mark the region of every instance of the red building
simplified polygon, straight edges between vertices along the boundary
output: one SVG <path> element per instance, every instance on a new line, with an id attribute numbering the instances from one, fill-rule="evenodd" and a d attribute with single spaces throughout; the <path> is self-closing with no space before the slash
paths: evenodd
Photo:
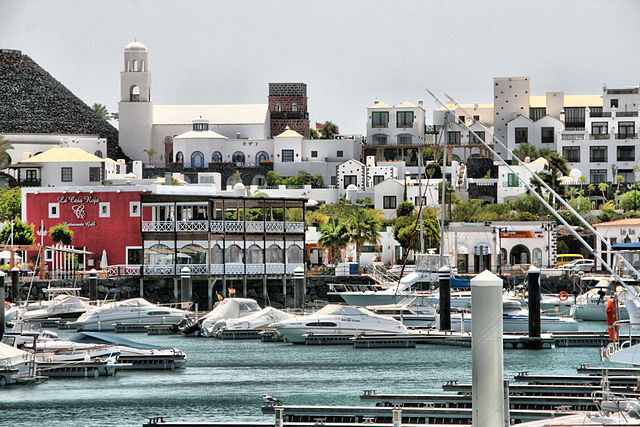
<path id="1" fill-rule="evenodd" d="M 150 187 L 142 186 L 129 187 L 125 186 L 106 187 L 102 186 L 93 187 L 22 188 L 22 220 L 35 225 L 36 231 L 42 227 L 48 233 L 43 236 L 37 235 L 35 243 L 47 245 L 53 244 L 48 231 L 51 227 L 64 223 L 74 232 L 73 245 L 78 248 L 86 247 L 88 251 L 93 252 L 94 265 L 98 266 L 104 249 L 107 255 L 108 265 L 140 264 L 142 253 L 140 225 L 140 194 L 151 193 Z"/>

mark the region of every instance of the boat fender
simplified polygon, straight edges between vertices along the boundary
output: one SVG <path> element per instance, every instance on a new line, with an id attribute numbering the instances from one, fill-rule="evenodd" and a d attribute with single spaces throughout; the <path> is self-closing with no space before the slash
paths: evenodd
<path id="1" fill-rule="evenodd" d="M 560 291 L 558 294 L 558 299 L 561 301 L 567 301 L 569 297 L 568 293 L 565 291 Z"/>
<path id="2" fill-rule="evenodd" d="M 615 324 L 617 320 L 617 316 L 615 303 L 613 298 L 608 300 L 606 307 L 606 318 L 608 329 L 608 333 L 610 338 L 613 342 L 617 341 L 618 337 L 619 325 Z"/>

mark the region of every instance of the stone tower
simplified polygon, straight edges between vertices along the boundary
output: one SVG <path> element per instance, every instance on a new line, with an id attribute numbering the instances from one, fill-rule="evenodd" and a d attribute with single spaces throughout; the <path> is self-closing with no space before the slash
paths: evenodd
<path id="1" fill-rule="evenodd" d="M 286 127 L 299 133 L 306 139 L 310 139 L 310 134 L 309 119 L 307 105 L 307 85 L 304 83 L 269 83 L 269 89 L 268 106 L 270 113 L 270 137 L 273 138 L 285 131 Z"/>
<path id="2" fill-rule="evenodd" d="M 146 46 L 139 42 L 132 42 L 125 46 L 124 53 L 124 69 L 121 73 L 121 98 L 118 104 L 119 114 L 119 137 L 120 145 L 125 154 L 133 160 L 148 160 L 148 156 L 143 150 L 151 148 L 152 139 L 153 107 L 151 100 L 151 73 L 149 72 L 148 53 Z M 160 158 L 160 152 L 150 159 L 157 162 Z"/>

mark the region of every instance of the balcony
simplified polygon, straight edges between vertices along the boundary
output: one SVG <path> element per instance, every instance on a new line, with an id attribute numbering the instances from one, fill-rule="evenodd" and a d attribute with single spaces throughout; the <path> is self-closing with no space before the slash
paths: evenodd
<path id="1" fill-rule="evenodd" d="M 590 140 L 606 140 L 610 139 L 610 134 L 590 134 L 589 137 Z"/>
<path id="2" fill-rule="evenodd" d="M 17 186 L 22 187 L 40 187 L 41 185 L 41 180 L 39 179 L 28 179 L 26 180 L 18 180 L 17 182 Z"/>
<path id="3" fill-rule="evenodd" d="M 270 114 L 271 119 L 308 119 L 308 113 L 300 111 L 272 111 Z"/>
<path id="4" fill-rule="evenodd" d="M 617 111 L 616 113 L 616 117 L 638 117 L 638 111 Z"/>
<path id="5" fill-rule="evenodd" d="M 108 267 L 108 274 L 110 277 L 125 276 L 139 276 L 142 269 L 145 276 L 179 276 L 181 269 L 185 267 L 189 268 L 191 276 L 224 275 L 261 275 L 265 274 L 270 275 L 293 274 L 297 267 L 305 268 L 303 263 L 277 263 L 255 264 L 231 263 L 224 264 L 191 264 L 165 265 L 116 265 Z"/>
<path id="6" fill-rule="evenodd" d="M 589 117 L 594 118 L 606 118 L 611 117 L 611 112 L 605 112 L 601 111 L 597 112 L 593 111 L 589 113 Z"/>
<path id="7" fill-rule="evenodd" d="M 624 133 L 616 133 L 615 135 L 615 139 L 636 139 L 638 138 L 638 134 L 636 133 L 630 133 L 626 132 Z"/>
<path id="8" fill-rule="evenodd" d="M 213 220 L 209 221 L 205 220 L 187 220 L 185 221 L 142 221 L 142 232 L 195 232 L 200 231 L 222 233 L 220 232 L 235 233 L 281 233 L 285 232 L 292 233 L 304 233 L 305 227 L 304 222 L 280 221 L 231 221 Z"/>

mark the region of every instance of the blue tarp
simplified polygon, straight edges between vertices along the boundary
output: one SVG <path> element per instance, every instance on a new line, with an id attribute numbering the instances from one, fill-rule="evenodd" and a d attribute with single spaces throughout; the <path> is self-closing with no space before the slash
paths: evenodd
<path id="1" fill-rule="evenodd" d="M 616 243 L 612 245 L 612 249 L 615 250 L 640 250 L 640 242 L 634 242 L 632 243 Z"/>
<path id="2" fill-rule="evenodd" d="M 166 347 L 162 346 L 145 344 L 108 334 L 97 332 L 81 332 L 73 335 L 69 340 L 78 343 L 107 344 L 125 346 L 140 349 L 153 349 L 164 350 L 171 349 L 171 347 Z"/>
<path id="3" fill-rule="evenodd" d="M 462 279 L 453 277 L 452 276 L 450 280 L 451 280 L 450 284 L 451 288 L 470 288 L 470 279 Z"/>

